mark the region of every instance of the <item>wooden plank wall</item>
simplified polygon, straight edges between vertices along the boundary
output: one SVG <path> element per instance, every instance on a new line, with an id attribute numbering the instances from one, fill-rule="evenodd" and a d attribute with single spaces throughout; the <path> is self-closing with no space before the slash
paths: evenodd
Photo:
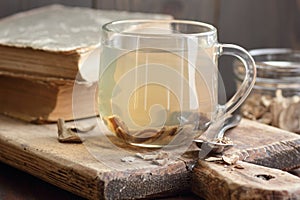
<path id="1" fill-rule="evenodd" d="M 285 47 L 289 48 L 300 49 L 300 0 L 291 0 L 287 1 L 279 0 L 208 0 L 8 0 L 0 0 L 0 18 L 21 11 L 50 4 L 57 3 L 72 6 L 81 6 L 99 9 L 108 9 L 162 13 L 172 14 L 175 18 L 197 20 L 207 22 L 213 24 L 218 28 L 219 36 L 219 41 L 226 43 L 235 43 L 247 49 L 273 47 Z M 221 64 L 227 66 L 220 69 L 224 80 L 228 89 L 228 96 L 232 96 L 234 85 L 231 63 L 232 59 L 226 58 L 221 58 Z"/>

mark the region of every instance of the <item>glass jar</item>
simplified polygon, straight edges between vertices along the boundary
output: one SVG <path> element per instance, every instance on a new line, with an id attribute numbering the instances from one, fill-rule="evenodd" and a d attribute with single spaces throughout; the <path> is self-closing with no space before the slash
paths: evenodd
<path id="1" fill-rule="evenodd" d="M 249 51 L 255 61 L 257 66 L 257 76 L 255 86 L 245 102 L 240 108 L 240 112 L 243 117 L 277 127 L 286 130 L 300 134 L 300 51 L 288 49 L 257 49 Z M 239 86 L 244 76 L 244 72 L 243 67 L 240 62 L 234 62 L 234 72 L 237 86 Z"/>

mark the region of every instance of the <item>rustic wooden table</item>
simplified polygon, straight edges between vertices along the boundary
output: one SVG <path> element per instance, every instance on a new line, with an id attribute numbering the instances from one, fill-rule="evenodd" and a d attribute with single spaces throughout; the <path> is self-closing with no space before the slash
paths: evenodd
<path id="1" fill-rule="evenodd" d="M 37 200 L 41 199 L 46 200 L 54 199 L 75 200 L 83 200 L 83 198 L 77 196 L 71 193 L 54 186 L 39 179 L 33 176 L 7 165 L 0 162 L 0 200 L 10 200 L 14 199 L 15 200 Z"/>
<path id="2" fill-rule="evenodd" d="M 3 200 L 53 200 L 53 199 L 60 200 L 84 200 L 84 198 L 80 197 L 69 192 L 61 189 L 24 172 L 5 164 L 0 162 L 0 199 Z M 172 200 L 170 199 L 179 200 L 196 200 L 201 199 L 195 195 L 191 194 L 183 194 L 183 195 L 165 198 L 161 198 L 161 200 Z"/>
<path id="3" fill-rule="evenodd" d="M 238 127 L 229 131 L 227 135 L 235 142 L 235 146 L 223 153 L 224 161 L 234 157 L 239 159 L 238 165 L 198 160 L 199 150 L 190 149 L 187 153 L 163 166 L 154 165 L 145 160 L 137 159 L 129 165 L 120 161 L 122 157 L 142 151 L 126 145 L 120 141 L 113 141 L 125 151 L 116 150 L 115 146 L 110 148 L 107 137 L 98 134 L 102 131 L 93 130 L 84 136 L 84 144 L 62 144 L 57 141 L 57 128 L 56 124 L 42 125 L 33 125 L 9 118 L 0 115 L 0 160 L 3 162 L 34 175 L 40 179 L 14 169 L 4 164 L 0 164 L 0 199 L 32 200 L 39 199 L 83 199 L 42 181 L 45 180 L 61 188 L 90 199 L 146 198 L 168 196 L 163 199 L 191 200 L 200 199 L 191 194 L 182 194 L 191 191 L 200 197 L 207 199 L 231 199 L 233 195 L 242 199 L 258 195 L 258 199 L 288 199 L 300 199 L 300 179 L 284 171 L 300 167 L 300 136 L 292 133 L 244 119 Z M 82 120 L 82 123 L 90 123 L 92 119 Z"/>

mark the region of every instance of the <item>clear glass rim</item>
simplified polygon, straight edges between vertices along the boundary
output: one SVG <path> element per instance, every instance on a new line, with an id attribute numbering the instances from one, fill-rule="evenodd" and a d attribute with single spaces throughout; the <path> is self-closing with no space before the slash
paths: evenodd
<path id="1" fill-rule="evenodd" d="M 264 48 L 260 49 L 253 49 L 248 52 L 253 56 L 259 56 L 273 54 L 283 54 L 295 52 L 299 52 L 296 50 L 294 50 L 286 48 Z"/>
<path id="2" fill-rule="evenodd" d="M 300 59 L 300 50 L 295 50 L 287 48 L 264 48 L 260 49 L 253 49 L 249 51 L 250 54 L 254 59 L 256 63 L 256 67 L 259 69 L 264 70 L 271 70 L 269 71 L 278 70 L 282 70 L 284 71 L 288 69 L 291 72 L 296 72 L 300 73 L 300 66 L 288 66 L 290 67 L 283 66 L 279 66 L 266 63 L 266 61 L 273 61 L 271 60 L 257 61 L 255 58 L 258 56 L 263 56 L 282 55 L 297 55 L 297 58 L 299 54 L 299 61 Z"/>
<path id="3" fill-rule="evenodd" d="M 188 20 L 178 20 L 170 19 L 166 20 L 158 19 L 129 19 L 125 20 L 118 20 L 107 23 L 102 26 L 102 30 L 107 31 L 105 32 L 117 33 L 121 35 L 147 37 L 171 37 L 186 36 L 201 37 L 205 37 L 209 36 L 216 35 L 217 29 L 212 25 L 203 22 Z M 161 23 L 168 24 L 173 23 L 189 25 L 200 26 L 208 29 L 208 31 L 198 32 L 200 33 L 172 33 L 168 34 L 148 33 L 139 33 L 127 32 L 117 31 L 110 28 L 110 26 L 113 26 L 125 24 L 129 24 L 132 23 Z"/>
<path id="4" fill-rule="evenodd" d="M 263 48 L 261 49 L 253 49 L 249 51 L 250 55 L 254 58 L 256 64 L 257 70 L 257 82 L 274 82 L 286 83 L 299 82 L 300 78 L 300 51 L 292 49 L 286 48 Z M 238 70 L 240 65 L 237 60 L 234 64 L 234 73 L 237 77 L 241 76 L 242 78 L 244 72 Z M 285 62 L 293 64 L 284 65 Z M 272 63 L 277 61 L 282 63 Z"/>

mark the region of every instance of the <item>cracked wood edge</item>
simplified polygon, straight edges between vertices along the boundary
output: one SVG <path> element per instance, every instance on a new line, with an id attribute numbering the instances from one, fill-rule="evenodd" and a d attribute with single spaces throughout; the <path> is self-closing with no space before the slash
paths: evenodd
<path id="1" fill-rule="evenodd" d="M 251 163 L 272 168 L 280 169 L 287 171 L 298 168 L 300 167 L 300 139 L 293 140 L 276 142 L 275 143 L 256 148 L 241 150 L 236 152 L 226 153 L 229 155 L 235 154 L 239 156 L 240 160 Z"/>
<path id="2" fill-rule="evenodd" d="M 240 160 L 247 162 L 264 166 L 274 168 L 285 170 L 290 170 L 295 168 L 300 167 L 300 135 L 277 128 L 246 119 L 242 119 L 242 120 L 239 126 L 227 132 L 226 136 L 232 139 L 232 140 L 237 145 L 223 153 L 226 154 L 236 154 L 240 156 Z"/>
<path id="3" fill-rule="evenodd" d="M 61 188 L 83 197 L 93 199 L 100 199 L 103 195 L 95 192 L 103 189 L 103 183 L 97 176 L 97 171 L 83 167 L 59 158 L 46 158 L 33 149 L 29 147 L 24 147 L 10 144 L 3 142 L 0 138 L 0 161 L 26 172 Z"/>
<path id="4" fill-rule="evenodd" d="M 90 199 L 131 199 L 159 197 L 169 195 L 179 194 L 190 190 L 191 172 L 186 169 L 186 164 L 182 161 L 178 161 L 170 163 L 166 166 L 158 166 L 157 168 L 133 170 L 115 171 L 109 171 L 103 172 L 57 157 L 55 158 L 50 155 L 46 158 L 33 149 L 28 146 L 24 147 L 14 146 L 0 141 L 0 160 L 12 166 L 29 173 L 45 181 L 83 197 Z"/>
<path id="5" fill-rule="evenodd" d="M 243 169 L 237 169 L 232 166 L 226 166 L 222 164 L 211 162 L 199 161 L 197 167 L 194 167 L 192 181 L 192 191 L 199 196 L 208 200 L 237 199 L 243 200 L 244 199 L 300 199 L 300 178 L 283 171 L 253 164 L 240 161 L 237 163 L 243 166 Z"/>
<path id="6" fill-rule="evenodd" d="M 192 173 L 186 169 L 186 164 L 182 161 L 177 161 L 173 163 L 170 163 L 166 166 L 162 166 L 155 168 L 151 170 L 142 170 L 123 172 L 116 172 L 112 174 L 103 175 L 101 178 L 106 184 L 104 191 L 104 195 L 105 199 L 109 199 L 113 200 L 118 199 L 132 199 L 155 198 L 165 196 L 171 196 L 184 193 L 190 191 Z M 106 176 L 106 178 L 102 177 Z"/>
<path id="7" fill-rule="evenodd" d="M 120 170 L 114 170 L 104 165 L 93 157 L 87 150 L 83 144 L 62 144 L 58 142 L 55 136 L 55 125 L 39 126 L 20 122 L 6 117 L 0 116 L 0 122 L 7 125 L 0 128 L 0 161 L 33 175 L 45 181 L 83 197 L 90 199 L 96 199 L 147 198 L 160 196 L 173 195 L 190 190 L 191 171 L 187 170 L 186 163 L 181 160 L 170 162 L 164 166 L 152 166 L 146 163 L 137 168 L 129 164 L 128 167 Z M 116 156 L 119 152 L 112 154 L 101 152 L 108 156 Z"/>
<path id="8" fill-rule="evenodd" d="M 247 120 L 243 119 L 241 124 L 236 128 L 229 131 L 228 135 L 237 145 L 223 153 L 228 156 L 238 154 L 240 161 L 237 163 L 241 163 L 244 169 L 236 169 L 231 166 L 226 166 L 223 164 L 212 163 L 200 160 L 193 170 L 192 187 L 192 191 L 199 196 L 209 200 L 220 199 L 300 199 L 300 178 L 281 170 L 288 170 L 299 167 L 300 163 L 300 136 L 293 133 Z M 262 177 L 274 177 L 267 181 L 260 178 Z"/>
<path id="9" fill-rule="evenodd" d="M 19 146 L 6 142 L 0 138 L 0 161 L 26 172 L 39 178 L 43 180 L 82 197 L 90 199 L 103 199 L 103 195 L 97 191 L 103 191 L 104 182 L 99 179 L 98 175 L 96 170 L 90 169 L 75 163 L 70 162 L 65 160 L 58 157 L 54 158 L 50 156 L 49 157 L 41 156 L 41 152 L 30 147 L 26 145 L 22 146 Z"/>

